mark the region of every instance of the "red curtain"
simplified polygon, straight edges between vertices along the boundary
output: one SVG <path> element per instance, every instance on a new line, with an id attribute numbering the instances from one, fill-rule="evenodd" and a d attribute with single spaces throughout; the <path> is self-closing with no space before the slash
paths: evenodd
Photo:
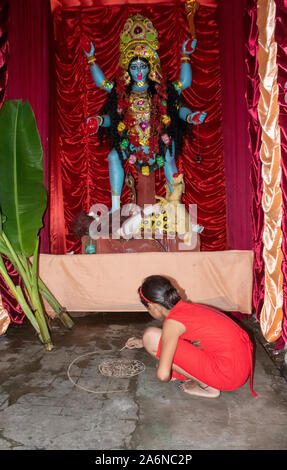
<path id="1" fill-rule="evenodd" d="M 95 3 L 103 5 L 107 5 L 109 6 L 123 4 L 133 4 L 136 2 L 133 0 L 75 0 L 50 0 L 51 7 L 52 13 L 56 10 L 69 8 L 74 7 L 91 7 L 95 6 Z M 218 0 L 198 0 L 198 4 L 205 6 L 216 8 L 218 4 Z M 161 4 L 168 4 L 167 0 L 138 0 L 136 4 L 150 4 L 154 3 Z M 177 0 L 183 3 L 187 0 Z"/>
<path id="2" fill-rule="evenodd" d="M 277 80 L 279 88 L 278 102 L 279 106 L 279 119 L 281 146 L 281 163 L 282 175 L 281 180 L 282 202 L 282 245 L 283 259 L 282 263 L 283 281 L 283 309 L 282 332 L 282 338 L 286 344 L 287 342 L 287 65 L 286 61 L 287 47 L 287 37 L 286 33 L 287 15 L 287 5 L 286 0 L 276 0 L 276 20 L 275 39 L 277 43 L 277 55 L 278 75 Z"/>
<path id="3" fill-rule="evenodd" d="M 8 38 L 9 16 L 8 11 L 9 7 L 8 0 L 5 0 L 0 3 L 0 110 L 1 108 L 5 97 L 7 85 L 8 75 L 8 61 L 9 45 Z"/>
<path id="4" fill-rule="evenodd" d="M 73 237 L 69 229 L 74 215 L 81 210 L 87 212 L 94 203 L 99 202 L 111 207 L 107 159 L 109 144 L 106 140 L 101 144 L 97 136 L 88 137 L 85 132 L 85 123 L 87 118 L 98 113 L 106 98 L 106 93 L 96 88 L 92 80 L 85 56 L 80 46 L 81 35 L 85 34 L 95 43 L 97 60 L 108 79 L 117 77 L 119 53 L 119 36 L 127 17 L 137 12 L 149 17 L 158 31 L 161 47 L 159 52 L 164 73 L 167 79 L 176 80 L 179 75 L 181 43 L 190 36 L 183 2 L 173 1 L 165 4 L 95 6 L 94 8 L 72 8 L 60 10 L 54 14 L 55 62 L 53 82 L 52 135 L 50 191 L 51 195 L 50 230 L 51 252 L 57 254 L 73 251 L 80 252 L 80 244 Z M 208 116 L 204 124 L 193 128 L 193 142 L 187 139 L 178 162 L 179 170 L 186 175 L 186 192 L 183 199 L 186 204 L 198 204 L 198 222 L 205 227 L 202 237 L 202 250 L 226 250 L 226 215 L 221 106 L 221 83 L 219 53 L 219 36 L 216 9 L 201 6 L 196 16 L 197 48 L 192 58 L 193 80 L 191 88 L 185 91 L 184 96 L 189 106 L 194 110 L 205 110 Z M 164 175 L 156 173 L 156 189 L 158 194 L 164 194 Z M 128 199 L 128 189 L 124 188 L 122 199 L 123 205 Z M 201 154 L 202 161 L 198 164 L 196 154 Z"/>
<path id="5" fill-rule="evenodd" d="M 223 126 L 223 134 L 226 188 L 227 210 L 228 244 L 229 249 L 252 249 L 251 204 L 251 187 L 249 179 L 251 168 L 251 153 L 248 146 L 249 138 L 247 127 L 248 123 L 248 114 L 245 97 L 247 79 L 244 61 L 244 6 L 245 0 L 219 0 L 219 29 L 221 41 L 222 86 Z"/>
<path id="6" fill-rule="evenodd" d="M 264 215 L 262 207 L 262 193 L 263 191 L 261 173 L 261 162 L 259 154 L 261 143 L 261 126 L 259 121 L 257 108 L 260 94 L 257 56 L 258 46 L 258 29 L 256 24 L 257 16 L 257 0 L 247 0 L 246 2 L 244 23 L 245 27 L 245 36 L 246 56 L 245 60 L 247 80 L 246 97 L 249 116 L 248 128 L 249 136 L 249 146 L 251 150 L 252 160 L 251 171 L 250 176 L 252 192 L 252 204 L 251 209 L 253 244 L 254 258 L 253 303 L 253 307 L 258 320 L 259 319 L 264 299 L 264 272 L 263 247 L 262 236 L 264 224 Z"/>
<path id="7" fill-rule="evenodd" d="M 8 77 L 8 66 L 9 46 L 8 35 L 10 19 L 9 12 L 9 2 L 5 0 L 1 2 L 0 7 L 0 110 L 6 97 Z M 24 316 L 25 315 L 0 274 L 0 292 L 4 308 L 6 309 L 12 323 L 22 323 Z M 6 268 L 11 278 L 16 285 L 21 282 L 18 274 L 11 263 L 3 256 Z"/>
<path id="8" fill-rule="evenodd" d="M 8 70 L 9 74 L 6 99 L 12 100 L 17 99 L 21 99 L 24 101 L 29 101 L 34 112 L 42 144 L 44 157 L 44 182 L 47 190 L 49 186 L 49 123 L 50 115 L 49 111 L 50 93 L 49 87 L 50 79 L 50 45 L 52 33 L 51 34 L 50 7 L 49 0 L 9 0 L 10 8 L 10 22 L 8 38 L 10 51 L 9 55 Z M 49 230 L 48 211 L 47 209 L 43 222 L 44 226 L 40 233 L 40 251 L 43 253 L 49 253 Z"/>
<path id="9" fill-rule="evenodd" d="M 42 143 L 44 155 L 44 174 L 46 187 L 48 188 L 49 180 L 49 73 L 50 66 L 49 61 L 49 25 L 50 9 L 49 0 L 1 0 L 0 6 L 0 107 L 4 99 L 20 99 L 29 101 L 34 111 Z M 22 323 L 25 315 L 0 275 L 0 287 L 3 303 L 13 323 Z M 44 217 L 44 227 L 40 233 L 40 242 L 41 252 L 48 252 L 49 246 L 48 213 Z M 4 259 L 7 270 L 11 278 L 16 285 L 22 282 L 12 264 L 8 260 Z"/>

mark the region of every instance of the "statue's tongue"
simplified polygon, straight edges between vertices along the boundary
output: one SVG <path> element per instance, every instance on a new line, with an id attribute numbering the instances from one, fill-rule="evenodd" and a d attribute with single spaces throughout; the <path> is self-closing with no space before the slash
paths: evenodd
<path id="1" fill-rule="evenodd" d="M 138 74 L 137 76 L 138 80 L 142 80 L 142 74 Z"/>

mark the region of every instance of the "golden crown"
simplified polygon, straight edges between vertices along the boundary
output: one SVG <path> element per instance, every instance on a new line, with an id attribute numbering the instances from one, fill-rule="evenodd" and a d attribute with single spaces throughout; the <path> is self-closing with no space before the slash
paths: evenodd
<path id="1" fill-rule="evenodd" d="M 156 51 L 159 47 L 158 34 L 151 21 L 139 14 L 137 14 L 127 19 L 120 37 L 120 66 L 127 71 L 130 61 L 135 57 L 139 57 L 147 59 L 150 65 L 151 71 L 149 75 L 151 79 L 159 82 L 161 78 L 160 67 L 160 62 L 159 57 Z"/>

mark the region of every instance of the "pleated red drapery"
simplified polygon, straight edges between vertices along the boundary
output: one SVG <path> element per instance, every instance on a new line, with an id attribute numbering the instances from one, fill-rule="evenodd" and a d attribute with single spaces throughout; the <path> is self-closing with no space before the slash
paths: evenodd
<path id="1" fill-rule="evenodd" d="M 245 19 L 244 12 L 245 0 L 219 0 L 219 30 L 221 41 L 222 93 L 223 127 L 224 157 L 225 167 L 228 249 L 252 250 L 251 197 L 251 187 L 249 178 L 251 169 L 251 152 L 248 146 L 249 141 L 248 126 L 248 114 L 245 97 L 246 87 L 245 50 L 244 25 Z"/>
<path id="2" fill-rule="evenodd" d="M 264 215 L 262 207 L 262 202 L 263 184 L 261 176 L 262 166 L 259 153 L 261 144 L 261 127 L 258 115 L 258 103 L 260 94 L 259 87 L 258 62 L 257 58 L 258 46 L 258 29 L 256 24 L 257 14 L 257 0 L 247 0 L 246 5 L 244 22 L 245 26 L 245 45 L 246 49 L 245 58 L 247 81 L 246 95 L 247 105 L 249 116 L 248 128 L 249 138 L 249 146 L 251 151 L 252 159 L 250 178 L 252 193 L 252 201 L 251 212 L 253 241 L 254 261 L 253 270 L 254 274 L 253 283 L 253 306 L 257 319 L 259 320 L 264 298 L 264 273 L 263 244 L 262 237 L 264 225 Z"/>
<path id="3" fill-rule="evenodd" d="M 7 0 L 1 2 L 0 7 L 0 110 L 6 97 L 8 80 L 8 69 L 9 47 L 8 35 L 10 19 L 9 14 L 9 3 Z M 22 323 L 24 316 L 24 314 L 21 308 L 0 274 L 0 292 L 4 308 L 5 308 L 12 323 Z M 3 256 L 6 268 L 11 278 L 16 285 L 21 283 L 21 279 L 13 266 L 6 257 Z"/>
<path id="4" fill-rule="evenodd" d="M 50 95 L 49 87 L 50 79 L 50 38 L 51 34 L 50 27 L 50 9 L 49 0 L 9 0 L 10 11 L 9 42 L 10 54 L 9 52 L 8 70 L 9 76 L 7 86 L 7 94 L 6 99 L 11 100 L 19 99 L 29 102 L 34 112 L 43 150 L 43 160 L 44 182 L 48 191 L 49 186 L 49 129 L 50 111 L 49 107 Z M 40 231 L 40 252 L 45 253 L 49 253 L 49 226 L 48 209 L 43 217 L 43 227 Z"/>
<path id="5" fill-rule="evenodd" d="M 282 321 L 282 338 L 286 344 L 287 342 L 287 66 L 286 62 L 287 46 L 286 26 L 287 22 L 287 5 L 285 0 L 275 0 L 276 6 L 276 17 L 275 40 L 277 44 L 277 58 L 278 72 L 277 81 L 279 89 L 278 97 L 279 113 L 278 123 L 280 128 L 281 152 L 281 167 L 282 171 L 281 180 L 282 202 L 282 248 L 283 258 L 281 267 L 283 275 L 283 311 L 284 313 Z"/>
<path id="6" fill-rule="evenodd" d="M 0 5 L 0 109 L 1 109 L 3 102 L 5 98 L 6 91 L 8 78 L 8 55 L 9 51 L 8 32 L 9 18 L 8 9 L 9 3 L 8 5 L 8 0 L 4 0 Z"/>
<path id="7" fill-rule="evenodd" d="M 160 47 L 159 53 L 164 74 L 167 79 L 174 80 L 179 79 L 181 44 L 190 36 L 183 2 L 173 1 L 162 4 L 97 6 L 89 8 L 69 8 L 56 11 L 54 18 L 55 58 L 53 104 L 51 120 L 52 125 L 51 172 L 50 186 L 51 200 L 50 223 L 51 253 L 80 252 L 80 243 L 76 241 L 70 231 L 71 222 L 76 213 L 82 210 L 87 212 L 94 203 L 103 203 L 110 208 L 111 200 L 107 160 L 109 141 L 100 142 L 98 136 L 88 137 L 85 131 L 85 123 L 88 116 L 97 115 L 106 98 L 106 92 L 97 89 L 91 77 L 85 56 L 80 46 L 81 35 L 87 35 L 95 44 L 97 60 L 108 79 L 116 78 L 118 71 L 120 33 L 128 16 L 138 12 L 150 18 L 159 33 Z M 193 81 L 191 88 L 184 92 L 184 97 L 192 110 L 205 110 L 208 116 L 204 124 L 193 127 L 193 142 L 187 137 L 178 164 L 179 171 L 185 173 L 186 189 L 183 199 L 186 204 L 198 204 L 198 222 L 205 227 L 202 237 L 202 250 L 226 250 L 226 219 L 221 104 L 221 89 L 218 28 L 215 8 L 201 6 L 196 16 L 197 48 L 192 57 Z M 156 193 L 164 194 L 164 174 L 156 171 Z M 124 187 L 121 203 L 128 203 L 128 188 Z M 201 154 L 201 163 L 196 158 L 197 154 Z"/>
<path id="8" fill-rule="evenodd" d="M 95 6 L 95 0 L 50 0 L 51 10 L 53 12 L 56 10 L 74 7 L 91 7 Z M 123 4 L 134 4 L 136 0 L 97 0 L 98 4 L 109 6 Z M 212 8 L 216 8 L 218 4 L 218 0 L 198 0 L 199 5 L 207 6 Z M 168 4 L 167 0 L 138 0 L 136 4 L 150 4 L 154 3 L 161 4 Z M 185 3 L 186 0 L 178 0 L 178 2 Z"/>

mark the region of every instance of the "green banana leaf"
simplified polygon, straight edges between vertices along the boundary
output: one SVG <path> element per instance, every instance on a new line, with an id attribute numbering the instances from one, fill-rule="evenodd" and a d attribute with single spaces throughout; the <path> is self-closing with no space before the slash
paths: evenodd
<path id="1" fill-rule="evenodd" d="M 30 104 L 21 100 L 4 101 L 0 114 L 0 204 L 2 215 L 6 216 L 3 229 L 16 253 L 20 253 L 28 257 L 32 256 L 36 246 L 38 233 L 43 224 L 42 220 L 47 201 L 47 194 L 43 182 L 43 152 L 34 114 Z"/>

